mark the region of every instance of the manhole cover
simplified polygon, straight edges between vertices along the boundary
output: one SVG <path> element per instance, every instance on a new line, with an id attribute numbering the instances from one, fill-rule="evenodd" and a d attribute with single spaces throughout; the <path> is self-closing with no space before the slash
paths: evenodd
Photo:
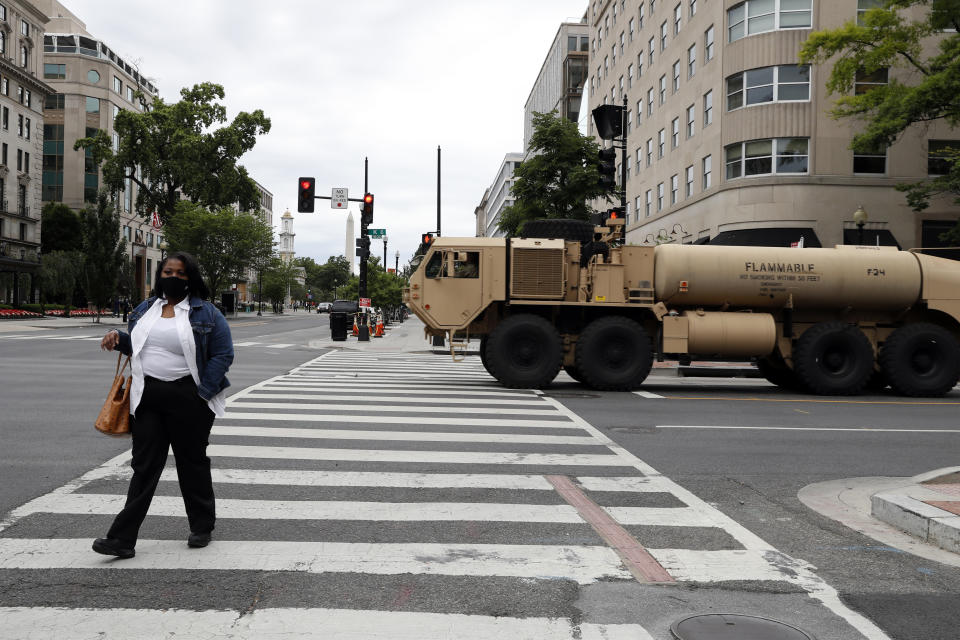
<path id="1" fill-rule="evenodd" d="M 670 630 L 678 640 L 814 640 L 811 636 L 787 624 L 766 618 L 735 614 L 705 614 L 686 618 L 672 625 Z"/>

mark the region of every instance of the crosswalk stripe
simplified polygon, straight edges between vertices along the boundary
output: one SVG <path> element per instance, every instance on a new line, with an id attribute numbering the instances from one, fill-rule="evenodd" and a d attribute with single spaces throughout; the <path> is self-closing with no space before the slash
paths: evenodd
<path id="1" fill-rule="evenodd" d="M 250 446 L 211 444 L 207 451 L 208 456 L 248 458 L 375 462 L 425 463 L 440 464 L 477 464 L 587 466 L 629 466 L 616 455 L 600 454 L 555 454 L 463 451 L 434 451 L 359 449 L 338 449 Z"/>
<path id="2" fill-rule="evenodd" d="M 644 391 L 634 391 L 633 394 L 649 399 L 664 399 L 665 397 L 661 395 L 650 392 Z"/>
<path id="3" fill-rule="evenodd" d="M 495 443 L 564 444 L 571 445 L 600 445 L 593 436 L 567 436 L 483 433 L 411 432 L 338 429 L 321 429 L 223 426 L 215 425 L 213 429 L 213 435 L 226 436 L 295 438 L 314 439 L 359 440 L 425 442 L 462 442 Z"/>
<path id="4" fill-rule="evenodd" d="M 235 401 L 229 405 L 224 419 L 270 421 L 313 422 L 348 422 L 355 423 L 442 425 L 453 424 L 467 426 L 511 426 L 516 427 L 579 428 L 575 424 L 561 420 L 541 420 L 455 417 L 445 418 L 438 417 L 404 416 L 334 415 L 312 414 L 276 414 L 246 413 L 235 410 L 244 404 Z"/>
<path id="5" fill-rule="evenodd" d="M 412 396 L 404 391 L 401 395 L 382 397 L 383 393 L 379 388 L 376 397 L 371 397 L 367 391 L 362 392 L 365 402 L 373 402 L 420 403 L 427 401 L 434 403 L 454 405 L 475 404 L 489 404 L 490 400 L 485 398 L 473 399 L 458 397 L 437 398 L 426 395 L 420 395 Z M 358 400 L 357 395 L 340 395 L 325 393 L 276 393 L 252 392 L 246 394 L 243 398 L 296 400 L 313 400 L 322 399 L 328 401 Z M 520 406 L 521 405 L 541 407 L 555 413 L 552 407 L 546 407 L 543 402 L 534 396 L 530 396 L 530 399 L 496 399 L 496 405 Z M 371 406 L 367 404 L 363 406 Z"/>
<path id="6" fill-rule="evenodd" d="M 414 391 L 425 396 L 442 395 L 468 396 L 475 395 L 492 396 L 498 398 L 535 398 L 533 394 L 528 391 L 506 391 L 499 387 L 479 388 L 475 386 L 465 387 L 459 387 L 450 385 L 440 386 L 432 385 L 425 390 L 422 384 L 416 385 L 387 384 L 377 386 L 376 391 L 377 395 L 408 393 Z M 335 390 L 339 392 L 346 392 L 351 391 L 370 396 L 370 390 L 358 388 L 355 383 L 341 382 L 319 382 L 291 381 L 287 379 L 281 379 L 257 388 L 266 389 L 309 391 L 322 392 L 328 390 Z"/>
<path id="7" fill-rule="evenodd" d="M 49 337 L 45 336 L 45 339 L 56 340 L 63 340 L 86 339 L 91 338 L 94 336 L 85 335 L 81 336 L 63 336 Z M 96 338 L 98 339 L 102 339 L 102 336 Z"/>
<path id="8" fill-rule="evenodd" d="M 253 346 L 261 344 L 262 343 L 256 342 L 235 342 L 233 346 L 236 347 L 240 347 Z"/>
<path id="9" fill-rule="evenodd" d="M 214 483 L 234 483 L 256 485 L 274 485 L 332 487 L 362 487 L 481 489 L 532 490 L 553 491 L 553 487 L 541 475 L 423 473 L 290 470 L 214 469 L 212 473 Z M 174 482 L 177 478 L 174 468 L 163 471 L 162 480 Z M 120 476 L 129 477 L 131 471 L 124 469 Z"/>
<path id="10" fill-rule="evenodd" d="M 6 634 L 22 640 L 80 640 L 95 637 L 104 640 L 157 640 L 174 637 L 195 638 L 216 638 L 222 640 L 288 640 L 295 637 L 322 637 L 326 640 L 368 640 L 372 638 L 388 638 L 395 640 L 488 640 L 497 638 L 521 640 L 654 640 L 641 625 L 576 623 L 566 618 L 488 616 L 445 613 L 309 608 L 257 608 L 250 611 L 239 611 L 167 609 L 162 610 L 117 608 L 3 607 L 0 612 Z"/>
<path id="11" fill-rule="evenodd" d="M 279 344 L 267 344 L 263 345 L 269 348 L 286 348 L 290 347 L 295 346 L 294 344 L 290 343 L 281 343 Z"/>
<path id="12" fill-rule="evenodd" d="M 281 403 L 265 402 L 249 402 L 245 400 L 232 404 L 232 408 L 255 409 L 294 409 L 304 411 L 316 410 L 333 411 L 355 411 L 359 409 L 366 413 L 377 412 L 418 413 L 448 413 L 460 411 L 458 407 L 390 405 L 376 404 L 364 404 L 361 408 L 354 404 L 340 404 L 320 402 Z M 550 407 L 542 405 L 539 409 L 507 407 L 472 407 L 468 410 L 471 414 L 500 415 L 555 416 L 556 412 Z"/>
<path id="13" fill-rule="evenodd" d="M 138 540 L 136 557 L 119 562 L 91 553 L 89 539 L 34 539 L 0 538 L 0 569 L 80 569 L 245 570 L 320 573 L 357 573 L 382 575 L 417 574 L 456 576 L 498 576 L 524 578 L 567 579 L 583 585 L 611 579 L 631 580 L 632 576 L 622 565 L 616 553 L 608 547 L 594 546 L 404 543 L 359 543 L 288 541 L 217 541 L 205 551 L 189 550 L 182 540 Z"/>

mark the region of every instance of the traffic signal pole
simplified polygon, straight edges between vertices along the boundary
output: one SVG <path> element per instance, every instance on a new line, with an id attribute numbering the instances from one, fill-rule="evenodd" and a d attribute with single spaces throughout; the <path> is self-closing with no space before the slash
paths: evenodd
<path id="1" fill-rule="evenodd" d="M 627 114 L 628 99 L 625 92 L 623 96 L 622 123 L 621 171 L 620 208 L 626 218 L 627 206 L 626 187 L 627 183 L 627 133 L 628 129 Z M 626 229 L 627 225 L 625 220 L 625 224 L 621 228 L 622 238 L 621 240 L 622 244 L 626 244 Z"/>
<path id="2" fill-rule="evenodd" d="M 360 236 L 364 249 L 360 258 L 358 296 L 360 298 L 367 298 L 367 286 L 368 266 L 367 262 L 369 255 L 369 241 L 368 231 L 370 219 L 365 213 L 367 205 L 366 200 L 366 196 L 369 192 L 368 187 L 368 157 L 364 158 L 364 202 L 361 206 L 361 225 Z M 366 321 L 369 315 L 363 313 L 361 316 L 362 323 L 358 323 L 358 341 L 369 341 L 369 326 Z"/>

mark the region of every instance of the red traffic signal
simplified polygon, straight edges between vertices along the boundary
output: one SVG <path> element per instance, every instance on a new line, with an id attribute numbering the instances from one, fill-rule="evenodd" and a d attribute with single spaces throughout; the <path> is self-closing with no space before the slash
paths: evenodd
<path id="1" fill-rule="evenodd" d="M 363 224 L 370 225 L 373 221 L 374 194 L 370 193 L 365 193 L 361 209 L 362 219 Z"/>
<path id="2" fill-rule="evenodd" d="M 434 239 L 434 232 L 427 232 L 422 235 L 422 244 L 427 246 L 431 244 Z"/>
<path id="3" fill-rule="evenodd" d="M 311 177 L 301 177 L 298 181 L 298 212 L 314 212 L 315 202 L 315 178 Z"/>

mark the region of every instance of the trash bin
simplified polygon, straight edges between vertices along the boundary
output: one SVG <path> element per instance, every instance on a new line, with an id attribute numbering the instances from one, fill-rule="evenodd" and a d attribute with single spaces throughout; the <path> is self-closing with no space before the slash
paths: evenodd
<path id="1" fill-rule="evenodd" d="M 344 341 L 347 339 L 348 323 L 348 314 L 344 312 L 330 312 L 330 319 L 331 339 L 335 341 Z"/>

